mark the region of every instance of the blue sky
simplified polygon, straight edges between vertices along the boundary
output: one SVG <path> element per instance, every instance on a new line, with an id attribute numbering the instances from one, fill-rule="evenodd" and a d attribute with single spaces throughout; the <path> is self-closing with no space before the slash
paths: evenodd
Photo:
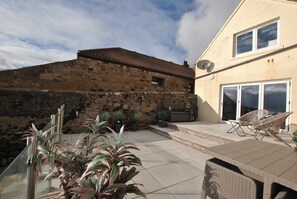
<path id="1" fill-rule="evenodd" d="M 65 60 L 75 59 L 78 50 L 96 48 L 120 47 L 135 51 L 178 63 L 182 63 L 186 59 L 192 66 L 238 4 L 240 0 L 83 0 L 9 0 L 0 0 L 0 70 L 5 70 Z"/>

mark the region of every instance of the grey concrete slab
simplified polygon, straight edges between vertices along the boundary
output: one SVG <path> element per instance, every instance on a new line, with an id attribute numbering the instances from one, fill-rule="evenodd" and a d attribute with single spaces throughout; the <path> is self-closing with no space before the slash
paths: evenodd
<path id="1" fill-rule="evenodd" d="M 167 187 L 171 185 L 176 184 L 189 179 L 195 176 L 195 173 L 190 173 L 184 169 L 184 165 L 180 164 L 175 162 L 170 164 L 162 165 L 151 168 L 148 169 L 158 181 L 160 181 L 163 186 Z"/>
<path id="2" fill-rule="evenodd" d="M 177 199 L 173 196 L 175 195 L 173 195 L 167 191 L 166 192 L 164 191 L 159 191 L 154 193 L 148 194 L 145 196 L 149 199 Z"/>
<path id="3" fill-rule="evenodd" d="M 171 163 L 165 158 L 161 156 L 157 153 L 149 153 L 151 154 L 146 154 L 141 157 L 140 156 L 142 163 L 143 167 L 146 168 L 150 168 L 166 164 L 167 164 Z"/>
<path id="4" fill-rule="evenodd" d="M 143 148 L 146 148 L 148 151 L 153 152 L 158 152 L 167 151 L 171 149 L 162 143 L 154 142 L 149 142 L 151 143 L 140 144 L 136 144 L 139 146 Z"/>
<path id="5" fill-rule="evenodd" d="M 189 160 L 182 161 L 175 163 L 182 167 L 185 171 L 186 172 L 190 174 L 192 176 L 199 176 L 204 174 L 204 166 L 202 170 L 202 165 L 206 165 L 205 164 L 204 160 L 202 163 L 198 163 L 192 160 L 193 159 L 187 159 Z"/>
<path id="6" fill-rule="evenodd" d="M 152 193 L 146 194 L 147 199 L 177 199 L 174 196 L 165 189 Z M 136 199 L 142 198 L 134 194 L 128 194 L 127 199 L 133 199 L 138 198 Z"/>
<path id="7" fill-rule="evenodd" d="M 187 162 L 188 160 L 189 164 L 193 165 L 197 168 L 203 171 L 204 171 L 206 162 L 207 159 L 202 158 L 201 156 L 199 156 L 186 160 Z"/>
<path id="8" fill-rule="evenodd" d="M 178 149 L 179 151 L 180 152 L 185 154 L 191 157 L 195 157 L 201 155 L 199 154 L 204 154 L 201 152 L 197 151 L 197 150 L 184 145 L 184 146 Z"/>
<path id="9" fill-rule="evenodd" d="M 144 166 L 138 168 L 140 172 L 133 180 L 134 182 L 143 184 L 145 186 L 139 188 L 146 194 L 148 199 L 159 199 L 196 198 L 200 198 L 200 196 L 203 173 L 202 166 L 204 169 L 205 161 L 208 156 L 196 150 L 162 136 L 150 131 L 144 130 L 145 131 L 129 132 L 131 131 L 123 132 L 126 138 L 125 142 L 134 143 L 141 151 L 132 150 L 131 152 L 137 155 L 141 160 Z M 64 135 L 64 139 L 69 139 L 73 144 L 80 135 Z M 129 199 L 136 198 L 140 198 L 138 195 L 130 194 L 126 197 Z"/>
<path id="10" fill-rule="evenodd" d="M 143 184 L 144 187 L 141 189 L 146 193 L 150 193 L 158 191 L 164 190 L 164 186 L 148 171 L 149 170 L 144 169 L 146 170 L 142 170 L 138 175 L 134 177 L 133 181 L 137 183 Z"/>
<path id="11" fill-rule="evenodd" d="M 185 147 L 185 145 L 175 141 L 170 140 L 172 139 L 168 139 L 165 141 L 161 141 L 163 142 L 159 143 L 169 148 L 170 149 L 179 149 Z"/>
<path id="12" fill-rule="evenodd" d="M 185 181 L 177 184 L 173 186 L 168 187 L 167 190 L 177 198 L 198 198 L 198 196 L 200 196 L 202 184 L 202 180 L 200 180 L 196 178 L 192 178 L 190 179 Z"/>
<path id="13" fill-rule="evenodd" d="M 181 149 L 170 149 L 172 150 L 166 152 L 169 152 L 175 156 L 176 157 L 180 159 L 180 160 L 184 160 L 188 159 L 192 157 L 190 154 L 185 153 L 181 151 L 179 150 Z"/>

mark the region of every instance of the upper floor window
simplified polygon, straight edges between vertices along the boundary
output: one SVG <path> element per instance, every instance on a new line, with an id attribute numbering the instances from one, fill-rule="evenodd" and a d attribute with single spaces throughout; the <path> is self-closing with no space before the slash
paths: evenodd
<path id="1" fill-rule="evenodd" d="M 258 50 L 275 46 L 279 45 L 278 44 L 278 21 L 259 27 L 255 28 L 244 33 L 243 33 L 236 35 L 236 55 L 237 55 Z"/>

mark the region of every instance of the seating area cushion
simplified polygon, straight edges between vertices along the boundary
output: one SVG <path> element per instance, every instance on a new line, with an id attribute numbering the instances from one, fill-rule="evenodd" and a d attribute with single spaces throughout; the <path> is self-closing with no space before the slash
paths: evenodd
<path id="1" fill-rule="evenodd" d="M 187 122 L 191 121 L 190 114 L 190 113 L 189 109 L 185 108 L 185 104 L 181 103 L 176 103 L 164 102 L 163 108 L 168 114 L 168 121 L 171 122 Z"/>

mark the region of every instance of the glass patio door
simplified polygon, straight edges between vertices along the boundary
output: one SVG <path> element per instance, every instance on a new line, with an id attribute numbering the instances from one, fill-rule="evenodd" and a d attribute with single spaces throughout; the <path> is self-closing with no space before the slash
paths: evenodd
<path id="1" fill-rule="evenodd" d="M 255 84 L 251 85 L 246 84 L 246 85 L 224 86 L 222 89 L 222 115 L 221 115 L 223 120 L 227 121 L 228 120 L 234 120 L 242 115 L 254 110 L 258 110 L 259 108 L 259 92 L 260 88 L 259 84 L 253 85 Z"/>
<path id="2" fill-rule="evenodd" d="M 234 85 L 222 86 L 221 107 L 221 117 L 223 121 L 233 120 L 251 111 L 260 109 L 264 109 L 268 110 L 270 115 L 275 114 L 279 112 L 285 112 L 289 110 L 290 86 L 290 81 L 281 81 L 279 82 L 267 82 L 248 84 L 242 84 Z"/>
<path id="3" fill-rule="evenodd" d="M 222 115 L 221 115 L 223 120 L 235 120 L 237 117 L 237 106 L 238 90 L 238 86 L 224 86 L 222 90 Z"/>
<path id="4" fill-rule="evenodd" d="M 263 96 L 263 108 L 269 111 L 269 114 L 275 114 L 279 112 L 285 112 L 289 109 L 287 109 L 288 103 L 288 83 L 275 83 L 271 84 L 263 84 L 264 95 Z"/>
<path id="5" fill-rule="evenodd" d="M 240 116 L 252 111 L 260 109 L 259 108 L 259 89 L 260 91 L 259 85 L 242 85 L 241 87 L 240 85 L 241 94 L 240 99 L 242 100 L 238 103 L 240 103 Z"/>

